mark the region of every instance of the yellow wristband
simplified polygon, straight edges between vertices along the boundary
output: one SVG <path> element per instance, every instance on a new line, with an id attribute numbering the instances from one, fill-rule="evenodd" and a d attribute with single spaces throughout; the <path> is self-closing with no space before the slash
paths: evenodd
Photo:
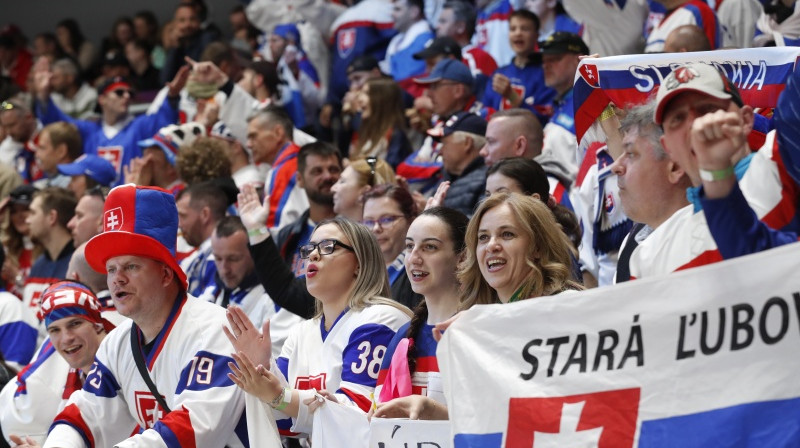
<path id="1" fill-rule="evenodd" d="M 599 118 L 600 121 L 604 121 L 610 118 L 615 116 L 613 105 L 610 102 L 607 107 L 604 109 Z"/>

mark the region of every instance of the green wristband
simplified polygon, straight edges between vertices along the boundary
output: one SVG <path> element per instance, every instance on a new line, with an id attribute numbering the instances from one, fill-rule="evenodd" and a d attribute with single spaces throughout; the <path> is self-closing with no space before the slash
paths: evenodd
<path id="1" fill-rule="evenodd" d="M 706 181 L 718 181 L 727 179 L 735 174 L 733 166 L 728 167 L 723 169 L 717 170 L 711 170 L 699 169 L 699 173 L 701 180 Z"/>

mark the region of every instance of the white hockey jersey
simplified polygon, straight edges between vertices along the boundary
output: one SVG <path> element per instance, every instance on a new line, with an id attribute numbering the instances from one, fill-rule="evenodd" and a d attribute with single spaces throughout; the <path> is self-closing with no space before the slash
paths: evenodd
<path id="1" fill-rule="evenodd" d="M 144 357 L 152 379 L 172 411 L 165 415 L 137 370 L 130 346 L 131 321 L 124 322 L 107 336 L 100 345 L 94 364 L 81 390 L 73 393 L 65 409 L 57 416 L 44 446 L 65 448 L 91 446 L 104 447 L 224 447 L 236 448 L 246 446 L 246 424 L 244 414 L 244 393 L 228 378 L 230 355 L 235 350 L 223 333 L 222 328 L 227 322 L 224 309 L 190 296 L 176 302 L 164 327 Z M 131 428 L 138 426 L 139 430 L 131 436 Z"/>
<path id="2" fill-rule="evenodd" d="M 386 349 L 398 329 L 410 320 L 409 316 L 399 309 L 389 305 L 372 305 L 360 311 L 346 310 L 336 321 L 330 331 L 326 332 L 321 318 L 312 319 L 295 326 L 284 345 L 281 355 L 277 360 L 277 366 L 289 386 L 300 391 L 300 407 L 298 417 L 292 418 L 291 427 L 286 415 L 276 411 L 276 418 L 283 419 L 277 422 L 282 434 L 311 433 L 313 419 L 303 401 L 313 395 L 313 389 L 319 390 L 324 389 L 336 394 L 339 402 L 358 406 L 366 413 L 372 404 L 372 397 Z"/>

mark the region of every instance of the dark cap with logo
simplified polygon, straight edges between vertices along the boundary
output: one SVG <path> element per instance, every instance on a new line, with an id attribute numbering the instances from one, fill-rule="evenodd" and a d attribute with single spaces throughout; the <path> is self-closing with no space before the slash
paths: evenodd
<path id="1" fill-rule="evenodd" d="M 440 125 L 428 130 L 428 134 L 433 138 L 438 140 L 459 131 L 482 136 L 485 136 L 487 121 L 478 115 L 470 112 L 460 112 L 453 115 Z"/>
<path id="2" fill-rule="evenodd" d="M 589 51 L 588 47 L 579 35 L 573 33 L 562 31 L 556 31 L 540 43 L 541 54 L 557 54 L 574 53 L 580 55 L 588 55 Z"/>
<path id="3" fill-rule="evenodd" d="M 413 59 L 422 60 L 442 55 L 448 56 L 452 56 L 460 60 L 462 57 L 461 46 L 451 37 L 443 36 L 445 37 L 438 37 L 428 42 L 428 43 L 424 49 L 414 54 Z"/>

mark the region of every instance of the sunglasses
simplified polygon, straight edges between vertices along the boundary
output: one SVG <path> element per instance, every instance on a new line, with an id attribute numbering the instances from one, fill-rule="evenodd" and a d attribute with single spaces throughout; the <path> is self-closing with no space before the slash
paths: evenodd
<path id="1" fill-rule="evenodd" d="M 132 97 L 134 93 L 130 90 L 126 89 L 116 89 L 112 91 L 117 97 L 122 98 L 127 94 L 127 95 Z"/>

